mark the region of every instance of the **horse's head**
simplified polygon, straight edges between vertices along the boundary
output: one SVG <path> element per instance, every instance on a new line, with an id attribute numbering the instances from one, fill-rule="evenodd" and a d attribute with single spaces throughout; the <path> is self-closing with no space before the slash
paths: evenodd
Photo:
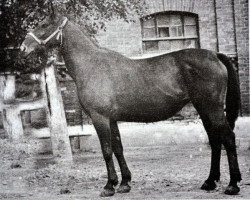
<path id="1" fill-rule="evenodd" d="M 20 48 L 21 50 L 26 56 L 35 50 L 39 47 L 45 47 L 47 48 L 52 46 L 54 47 L 60 45 L 62 41 L 62 30 L 66 24 L 68 19 L 64 17 L 57 15 L 53 15 L 55 16 L 50 16 L 45 18 L 44 20 L 40 22 L 36 28 L 31 32 L 28 33 Z"/>

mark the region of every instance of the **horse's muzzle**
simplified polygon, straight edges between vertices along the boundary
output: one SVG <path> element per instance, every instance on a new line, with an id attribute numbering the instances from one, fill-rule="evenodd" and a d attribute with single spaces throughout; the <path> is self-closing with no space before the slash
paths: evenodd
<path id="1" fill-rule="evenodd" d="M 24 54 L 27 49 L 27 46 L 24 44 L 23 43 L 20 47 L 21 52 L 24 52 Z"/>
<path id="2" fill-rule="evenodd" d="M 20 47 L 20 50 L 23 56 L 26 57 L 33 51 L 27 47 L 23 42 Z"/>

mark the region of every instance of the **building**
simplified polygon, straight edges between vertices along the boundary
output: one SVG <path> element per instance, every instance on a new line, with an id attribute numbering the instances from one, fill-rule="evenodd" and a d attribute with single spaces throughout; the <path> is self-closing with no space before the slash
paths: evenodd
<path id="1" fill-rule="evenodd" d="M 144 57 L 150 55 L 155 55 L 160 53 L 173 51 L 185 48 L 202 48 L 224 53 L 232 58 L 238 71 L 241 91 L 241 111 L 243 115 L 250 115 L 249 88 L 249 35 L 248 12 L 248 0 L 146 0 L 147 12 L 143 18 L 136 18 L 134 23 L 127 23 L 120 20 L 116 19 L 108 23 L 106 32 L 100 32 L 97 37 L 100 46 L 117 51 L 129 57 Z"/>

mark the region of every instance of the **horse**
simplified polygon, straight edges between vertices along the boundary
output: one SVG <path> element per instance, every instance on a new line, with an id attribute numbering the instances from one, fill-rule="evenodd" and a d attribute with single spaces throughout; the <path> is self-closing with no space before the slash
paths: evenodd
<path id="1" fill-rule="evenodd" d="M 99 46 L 79 26 L 70 21 L 65 17 L 59 14 L 44 18 L 32 32 L 28 33 L 20 48 L 25 56 L 41 46 L 48 50 L 53 47 L 59 47 L 69 74 L 73 79 L 76 85 L 80 103 L 83 109 L 91 118 L 100 141 L 102 152 L 106 165 L 108 177 L 107 183 L 99 195 L 103 197 L 112 196 L 115 192 L 126 193 L 130 191 L 131 173 L 124 157 L 122 144 L 117 122 L 120 121 L 149 123 L 168 119 L 190 102 L 194 105 L 202 121 L 208 136 L 211 149 L 211 164 L 209 176 L 200 188 L 207 191 L 216 189 L 216 183 L 220 178 L 220 167 L 221 147 L 223 143 L 227 153 L 230 173 L 230 181 L 224 192 L 229 195 L 235 195 L 239 193 L 240 189 L 237 184 L 241 181 L 241 174 L 239 168 L 236 149 L 234 127 L 239 111 L 240 97 L 239 86 L 236 73 L 228 57 L 223 54 L 203 49 L 185 49 L 145 59 L 130 59 L 118 53 Z M 118 182 L 118 177 L 114 167 L 113 154 L 117 158 L 121 172 L 122 180 L 117 190 L 114 189 Z"/>

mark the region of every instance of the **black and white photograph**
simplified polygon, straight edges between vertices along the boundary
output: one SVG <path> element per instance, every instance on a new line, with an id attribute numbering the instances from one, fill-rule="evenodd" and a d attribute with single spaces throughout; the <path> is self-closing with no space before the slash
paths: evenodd
<path id="1" fill-rule="evenodd" d="M 0 199 L 13 200 L 60 200 L 105 199 L 119 200 L 170 199 L 250 199 L 250 91 L 249 52 L 249 0 L 0 0 Z"/>

